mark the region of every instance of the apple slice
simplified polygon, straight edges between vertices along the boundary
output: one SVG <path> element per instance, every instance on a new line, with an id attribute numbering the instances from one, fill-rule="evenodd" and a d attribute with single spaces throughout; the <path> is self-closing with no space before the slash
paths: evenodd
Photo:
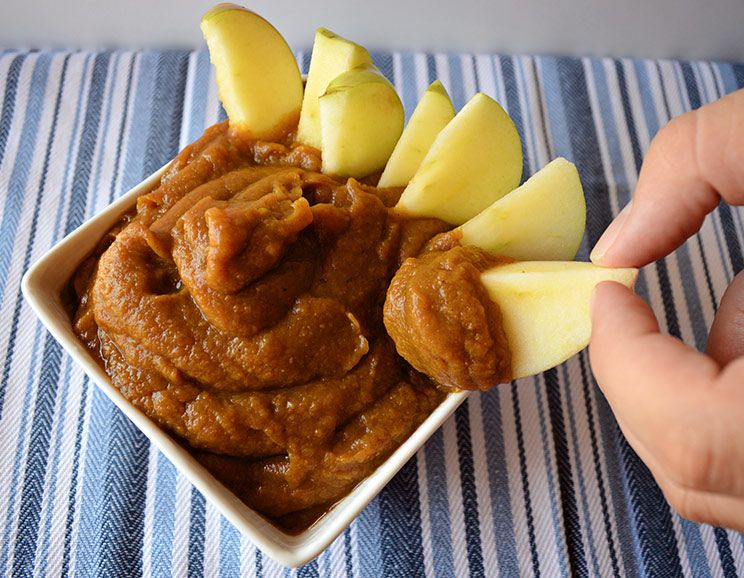
<path id="1" fill-rule="evenodd" d="M 296 140 L 321 150 L 322 148 L 318 98 L 325 93 L 331 81 L 343 73 L 358 66 L 372 64 L 372 60 L 366 48 L 345 39 L 324 28 L 319 28 L 316 32 L 298 127 Z"/>
<path id="2" fill-rule="evenodd" d="M 201 22 L 201 28 L 209 49 L 211 61 L 216 66 L 216 77 L 220 99 L 227 113 L 231 125 L 246 131 L 256 138 L 271 140 L 279 138 L 298 120 L 303 94 L 302 78 L 293 53 L 279 32 L 267 21 L 255 13 L 234 4 L 219 4 L 203 15 Z"/>
<path id="3" fill-rule="evenodd" d="M 520 138 L 512 121 L 498 103 L 484 94 L 478 92 L 438 135 L 400 199 L 397 206 L 401 211 L 418 216 L 436 217 L 455 225 L 463 223 L 518 186 L 522 172 L 522 154 Z"/>
<path id="4" fill-rule="evenodd" d="M 320 123 L 323 146 L 322 151 L 322 172 L 331 174 L 361 178 L 378 171 L 384 167 L 402 132 L 404 123 L 404 111 L 403 106 L 392 84 L 372 65 L 363 65 L 341 74 L 329 84 L 327 91 L 319 100 L 320 110 Z"/>
<path id="5" fill-rule="evenodd" d="M 637 269 L 617 269 L 603 268 L 590 263 L 545 261 L 541 262 L 517 262 L 492 268 L 482 273 L 481 279 L 492 300 L 500 307 L 503 325 L 512 355 L 512 378 L 516 379 L 536 374 L 558 365 L 588 345 L 591 334 L 590 301 L 594 287 L 602 281 L 616 281 L 632 288 L 637 276 Z"/>
<path id="6" fill-rule="evenodd" d="M 536 173 L 518 188 L 501 198 L 459 227 L 462 244 L 476 246 L 492 254 L 506 256 L 519 261 L 542 260 L 573 260 L 578 250 L 584 234 L 586 215 L 586 203 L 578 172 L 574 164 L 562 158 L 557 158 Z"/>
<path id="7" fill-rule="evenodd" d="M 440 81 L 436 80 L 428 88 L 422 96 L 402 134 L 379 180 L 378 187 L 402 187 L 407 185 L 415 173 L 438 134 L 455 117 L 455 110 L 447 92 Z"/>

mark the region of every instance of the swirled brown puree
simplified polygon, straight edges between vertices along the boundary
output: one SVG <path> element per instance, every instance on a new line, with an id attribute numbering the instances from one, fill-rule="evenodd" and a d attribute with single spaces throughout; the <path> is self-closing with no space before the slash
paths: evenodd
<path id="1" fill-rule="evenodd" d="M 401 190 L 379 189 L 352 179 L 341 181 L 320 173 L 320 154 L 311 148 L 253 141 L 230 132 L 225 122 L 210 128 L 172 162 L 155 190 L 138 198 L 137 209 L 107 235 L 97 252 L 81 266 L 73 283 L 78 304 L 74 320 L 77 333 L 100 357 L 114 384 L 131 402 L 180 439 L 204 466 L 249 505 L 289 532 L 303 530 L 385 460 L 442 400 L 446 390 L 489 387 L 509 378 L 509 353 L 496 310 L 480 283 L 477 272 L 497 261 L 476 249 L 459 247 L 447 224 L 433 219 L 404 218 L 391 211 Z"/>

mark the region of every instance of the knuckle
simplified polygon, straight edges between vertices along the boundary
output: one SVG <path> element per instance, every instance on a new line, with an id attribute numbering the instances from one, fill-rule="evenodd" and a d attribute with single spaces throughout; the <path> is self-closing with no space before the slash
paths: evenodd
<path id="1" fill-rule="evenodd" d="M 659 484 L 671 508 L 683 518 L 693 522 L 708 524 L 715 526 L 723 526 L 727 525 L 725 513 L 714 503 L 714 499 L 711 495 L 698 492 L 686 488 L 682 488 L 669 484 Z"/>

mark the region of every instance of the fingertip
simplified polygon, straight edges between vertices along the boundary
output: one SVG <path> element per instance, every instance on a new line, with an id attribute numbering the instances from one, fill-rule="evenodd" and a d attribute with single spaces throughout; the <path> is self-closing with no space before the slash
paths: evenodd
<path id="1" fill-rule="evenodd" d="M 600 312 L 607 310 L 608 307 L 615 307 L 621 304 L 619 300 L 624 300 L 629 295 L 633 295 L 633 291 L 626 286 L 616 281 L 609 280 L 603 281 L 595 286 L 591 297 L 590 310 L 593 319 L 595 319 Z"/>

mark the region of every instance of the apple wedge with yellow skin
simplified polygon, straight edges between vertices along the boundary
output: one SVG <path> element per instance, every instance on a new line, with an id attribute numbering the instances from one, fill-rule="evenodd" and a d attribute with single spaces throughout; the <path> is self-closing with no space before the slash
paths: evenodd
<path id="1" fill-rule="evenodd" d="M 447 92 L 440 81 L 436 79 L 423 94 L 403 132 L 390 158 L 387 163 L 378 183 L 378 187 L 403 187 L 407 185 L 417 170 L 438 134 L 455 117 L 455 109 Z"/>
<path id="2" fill-rule="evenodd" d="M 492 254 L 509 257 L 520 261 L 543 260 L 572 260 L 578 251 L 584 234 L 586 218 L 586 203 L 578 172 L 572 163 L 563 158 L 556 158 L 519 187 L 498 200 L 458 228 L 462 245 L 474 245 Z"/>
<path id="3" fill-rule="evenodd" d="M 271 140 L 280 137 L 298 121 L 303 95 L 302 78 L 293 53 L 280 33 L 267 21 L 255 13 L 234 4 L 219 4 L 204 14 L 201 21 L 201 28 L 209 49 L 210 58 L 215 67 L 219 96 L 231 124 L 257 138 Z"/>
<path id="4" fill-rule="evenodd" d="M 320 123 L 319 98 L 325 94 L 330 83 L 341 74 L 355 67 L 372 64 L 372 59 L 367 49 L 336 34 L 324 28 L 319 28 L 316 32 L 297 132 L 296 140 L 300 142 L 322 150 L 322 143 Z"/>
<path id="5" fill-rule="evenodd" d="M 340 75 L 330 83 L 324 95 L 319 98 L 322 142 L 322 172 L 345 177 L 350 176 L 361 178 L 379 171 L 384 167 L 402 132 L 404 123 L 404 111 L 403 106 L 392 84 L 371 64 L 355 68 Z"/>
<path id="6" fill-rule="evenodd" d="M 480 278 L 491 298 L 500 308 L 503 326 L 512 355 L 512 378 L 516 379 L 540 373 L 561 363 L 587 346 L 591 335 L 590 302 L 594 288 L 603 281 L 616 281 L 632 289 L 637 275 L 637 269 L 620 269 L 604 268 L 590 263 L 545 261 L 541 262 L 516 262 L 495 267 L 482 273 Z"/>
<path id="7" fill-rule="evenodd" d="M 436 217 L 456 226 L 468 220 L 519 185 L 522 172 L 522 158 L 521 141 L 512 120 L 497 102 L 483 93 L 477 93 L 437 136 L 412 179 L 404 191 L 397 205 L 400 211 L 417 216 Z"/>

